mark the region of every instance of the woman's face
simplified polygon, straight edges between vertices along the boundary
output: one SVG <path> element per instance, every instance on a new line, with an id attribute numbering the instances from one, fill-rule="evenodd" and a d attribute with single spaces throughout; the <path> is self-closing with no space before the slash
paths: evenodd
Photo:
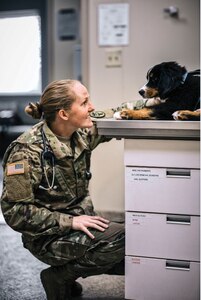
<path id="1" fill-rule="evenodd" d="M 89 98 L 89 94 L 85 86 L 80 83 L 81 82 L 76 82 L 72 88 L 76 98 L 72 105 L 70 110 L 68 112 L 68 121 L 70 122 L 71 126 L 75 128 L 75 130 L 79 128 L 89 128 L 93 126 L 92 120 L 91 119 L 90 114 L 94 109 L 94 107 Z"/>

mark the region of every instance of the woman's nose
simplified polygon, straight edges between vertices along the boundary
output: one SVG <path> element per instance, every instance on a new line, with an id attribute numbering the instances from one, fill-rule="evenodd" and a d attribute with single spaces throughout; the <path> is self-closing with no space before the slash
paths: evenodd
<path id="1" fill-rule="evenodd" d="M 90 100 L 89 105 L 89 110 L 90 112 L 95 110 L 95 108 L 92 102 Z"/>

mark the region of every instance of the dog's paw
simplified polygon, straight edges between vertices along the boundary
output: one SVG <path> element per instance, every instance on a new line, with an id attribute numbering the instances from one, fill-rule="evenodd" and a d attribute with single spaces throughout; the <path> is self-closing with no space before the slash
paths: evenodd
<path id="1" fill-rule="evenodd" d="M 172 115 L 174 120 L 188 120 L 188 111 L 182 111 L 184 110 L 180 111 L 175 111 Z"/>
<path id="2" fill-rule="evenodd" d="M 134 111 L 130 109 L 123 109 L 120 113 L 120 115 L 121 119 L 126 120 L 131 120 L 135 119 L 134 115 Z"/>
<path id="3" fill-rule="evenodd" d="M 175 111 L 172 115 L 174 120 L 183 120 L 181 121 L 190 120 L 196 120 L 200 118 L 200 110 L 193 111 L 185 110 L 181 110 L 179 111 Z"/>
<path id="4" fill-rule="evenodd" d="M 153 112 L 152 109 L 148 108 L 143 108 L 138 110 L 126 109 L 122 110 L 120 113 L 121 118 L 125 120 L 153 120 L 156 118 L 153 116 Z"/>
<path id="5" fill-rule="evenodd" d="M 120 115 L 120 111 L 118 111 L 113 114 L 113 118 L 117 120 L 121 120 L 122 119 Z"/>
<path id="6" fill-rule="evenodd" d="M 173 119 L 175 120 L 179 120 L 179 111 L 175 111 L 172 115 Z"/>

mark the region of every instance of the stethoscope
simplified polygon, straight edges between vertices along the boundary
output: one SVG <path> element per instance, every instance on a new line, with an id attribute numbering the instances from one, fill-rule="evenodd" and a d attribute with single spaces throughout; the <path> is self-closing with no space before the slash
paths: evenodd
<path id="1" fill-rule="evenodd" d="M 43 150 L 41 154 L 41 161 L 42 167 L 45 177 L 47 183 L 47 187 L 45 187 L 41 185 L 39 185 L 39 188 L 47 191 L 50 190 L 54 189 L 53 190 L 57 189 L 57 186 L 54 185 L 55 179 L 55 158 L 54 154 L 50 149 L 49 143 L 45 135 L 43 128 L 41 128 L 41 133 L 43 144 Z M 92 178 L 92 175 L 89 169 L 90 169 L 90 164 L 87 165 L 87 169 L 85 172 L 85 177 L 88 181 L 89 180 Z M 47 172 L 47 162 L 49 162 L 52 167 L 52 176 L 51 180 L 49 180 Z"/>
<path id="2" fill-rule="evenodd" d="M 54 186 L 55 178 L 55 158 L 54 154 L 50 149 L 49 144 L 45 135 L 43 128 L 41 128 L 41 132 L 43 144 L 43 150 L 41 154 L 41 161 L 42 167 L 45 177 L 47 183 L 47 187 L 45 187 L 41 185 L 39 185 L 39 188 L 45 190 L 50 190 L 58 188 L 56 187 L 58 186 Z M 50 163 L 52 167 L 52 178 L 50 181 L 47 174 L 47 162 L 51 162 Z"/>

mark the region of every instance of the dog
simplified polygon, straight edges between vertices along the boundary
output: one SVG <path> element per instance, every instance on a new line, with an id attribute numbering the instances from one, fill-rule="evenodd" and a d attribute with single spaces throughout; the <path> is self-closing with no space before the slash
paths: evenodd
<path id="1" fill-rule="evenodd" d="M 145 99 L 145 103 L 144 107 L 138 110 L 130 109 L 123 109 L 116 118 L 118 119 L 135 120 L 191 120 L 196 121 L 200 120 L 200 70 L 196 70 L 191 72 L 187 72 L 186 68 L 173 61 L 168 62 L 163 62 L 152 67 L 147 73 L 147 83 L 139 90 L 139 94 Z"/>

